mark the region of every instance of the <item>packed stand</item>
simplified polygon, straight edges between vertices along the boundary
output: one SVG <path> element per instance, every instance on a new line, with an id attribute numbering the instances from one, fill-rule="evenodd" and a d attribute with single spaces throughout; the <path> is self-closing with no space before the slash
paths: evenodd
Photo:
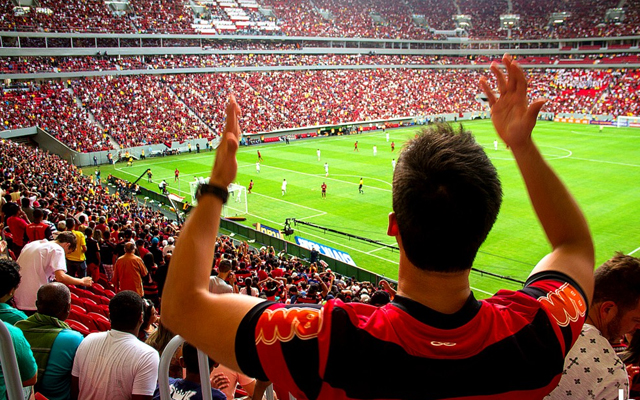
<path id="1" fill-rule="evenodd" d="M 125 70 L 146 69 L 147 65 L 140 56 L 128 57 L 107 57 L 85 56 L 83 57 L 8 57 L 0 59 L 0 73 L 12 74 L 19 73 L 71 72 L 84 71 L 104 71 Z"/>
<path id="2" fill-rule="evenodd" d="M 81 152 L 106 150 L 110 148 L 109 140 L 103 133 L 96 124 L 92 123 L 86 110 L 78 106 L 72 93 L 60 82 L 51 82 L 38 84 L 32 83 L 20 88 L 12 90 L 3 90 L 0 111 L 2 115 L 4 129 L 14 129 L 26 127 L 38 126 L 67 145 L 72 149 Z"/>
<path id="3" fill-rule="evenodd" d="M 116 33 L 134 33 L 133 29 L 128 18 L 114 14 L 102 0 L 90 0 L 82 2 L 78 2 L 59 0 L 40 0 L 38 8 L 31 7 L 29 12 L 19 15 L 14 12 L 14 3 L 10 1 L 4 3 L 0 20 L 0 30 L 16 31 L 75 32 Z"/>
<path id="4" fill-rule="evenodd" d="M 505 14 L 508 8 L 508 2 L 504 0 L 499 1 L 485 0 L 480 1 L 476 0 L 459 0 L 458 3 L 463 14 L 471 15 L 471 28 L 468 29 L 470 38 L 475 39 L 499 39 L 505 36 L 500 30 L 500 15 Z"/>
<path id="5" fill-rule="evenodd" d="M 129 3 L 133 10 L 131 18 L 139 33 L 177 33 L 186 34 L 195 33 L 195 31 L 191 26 L 194 18 L 188 3 L 181 0 L 163 0 L 159 1 L 147 0 L 131 0 Z"/>
<path id="6" fill-rule="evenodd" d="M 302 54 L 207 54 L 203 55 L 166 55 L 119 57 L 94 56 L 74 57 L 8 57 L 0 59 L 0 73 L 10 74 L 17 73 L 66 72 L 119 70 L 199 68 L 229 68 L 263 66 L 277 67 L 288 66 L 301 67 L 313 65 L 336 66 L 401 65 L 405 66 L 434 65 L 484 65 L 489 66 L 494 61 L 499 61 L 497 57 L 485 56 L 467 56 L 463 57 L 431 55 L 384 55 L 358 54 L 354 55 L 338 54 L 310 55 Z M 610 64 L 618 65 L 640 63 L 640 55 L 631 53 L 614 54 L 551 56 L 540 55 L 519 57 L 518 61 L 524 65 Z"/>
<path id="7" fill-rule="evenodd" d="M 84 106 L 104 128 L 105 132 L 116 140 L 121 147 L 128 147 L 185 140 L 203 137 L 209 138 L 213 136 L 212 131 L 188 110 L 167 87 L 159 76 L 143 75 L 118 77 L 108 76 L 72 81 L 72 87 Z"/>

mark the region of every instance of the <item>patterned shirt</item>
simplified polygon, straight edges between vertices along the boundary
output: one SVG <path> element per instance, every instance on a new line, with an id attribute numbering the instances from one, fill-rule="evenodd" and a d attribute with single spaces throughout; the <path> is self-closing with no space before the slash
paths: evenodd
<path id="1" fill-rule="evenodd" d="M 619 390 L 623 389 L 623 398 L 628 399 L 628 392 L 629 380 L 625 366 L 613 349 L 608 340 L 604 338 L 597 328 L 589 324 L 585 324 L 578 339 L 566 358 L 562 377 L 558 386 L 546 399 L 606 400 L 619 400 Z"/>

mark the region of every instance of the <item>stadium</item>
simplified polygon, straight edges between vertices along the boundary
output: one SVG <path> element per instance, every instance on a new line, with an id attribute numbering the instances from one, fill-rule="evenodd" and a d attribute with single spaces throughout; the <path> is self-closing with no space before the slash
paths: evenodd
<path id="1" fill-rule="evenodd" d="M 406 143 L 443 122 L 469 130 L 498 172 L 504 197 L 495 224 L 475 256 L 467 281 L 474 297 L 488 301 L 503 288 L 520 294 L 533 269 L 555 246 L 534 208 L 514 150 L 495 133 L 491 110 L 496 101 L 480 87 L 481 80 L 505 92 L 491 65 L 501 65 L 507 52 L 525 72 L 527 100 L 546 99 L 532 135 L 541 155 L 562 180 L 584 214 L 593 241 L 595 268 L 619 253 L 637 257 L 640 252 L 638 169 L 640 165 L 640 2 L 636 0 L 497 1 L 479 0 L 85 0 L 12 0 L 4 3 L 0 20 L 1 134 L 2 257 L 22 265 L 21 252 L 37 239 L 55 242 L 62 231 L 74 231 L 82 249 L 78 259 L 66 257 L 65 273 L 76 281 L 56 279 L 70 288 L 71 309 L 65 323 L 83 337 L 111 330 L 110 300 L 121 291 L 136 290 L 150 305 L 138 336 L 166 336 L 156 349 L 161 353 L 173 335 L 153 315 L 152 308 L 162 314 L 161 302 L 169 265 L 188 218 L 198 209 L 197 189 L 208 181 L 229 120 L 228 100 L 232 94 L 239 104 L 237 170 L 221 213 L 212 271 L 238 292 L 283 304 L 368 304 L 383 291 L 388 301 L 396 295 L 404 256 L 395 237 L 388 235 L 395 171 Z M 478 398 L 538 398 L 556 388 L 558 371 L 543 384 L 527 382 L 499 389 L 471 380 L 479 391 L 437 389 L 430 395 L 408 388 L 333 392 L 350 370 L 339 370 L 330 383 L 298 382 L 290 389 L 265 369 L 255 371 L 253 383 L 233 385 L 229 399 L 255 395 L 269 379 L 278 398 Z M 22 369 L 5 373 L 6 389 L 0 384 L 0 398 L 119 398 L 94 389 L 70 369 L 63 387 L 47 388 L 41 377 L 30 384 Z M 121 286 L 115 269 L 129 241 L 146 272 L 133 287 Z M 162 377 L 183 378 L 182 371 L 160 370 L 155 379 L 130 397 L 170 399 Z M 42 313 L 34 304 L 21 308 L 8 287 L 7 305 L 26 312 L 24 319 Z M 217 368 L 201 387 L 225 388 L 215 379 Z M 22 273 L 22 287 L 36 288 L 54 279 L 53 274 L 38 285 L 24 283 L 30 276 Z M 631 375 L 623 398 L 638 395 Z M 46 367 L 34 351 L 39 377 Z M 230 275 L 219 267 L 227 259 L 232 263 Z M 361 381 L 375 382 L 379 379 L 362 372 Z M 24 396 L 15 394 L 23 387 L 35 387 Z M 570 323 L 584 323 L 584 311 Z M 76 280 L 91 276 L 91 287 Z"/>

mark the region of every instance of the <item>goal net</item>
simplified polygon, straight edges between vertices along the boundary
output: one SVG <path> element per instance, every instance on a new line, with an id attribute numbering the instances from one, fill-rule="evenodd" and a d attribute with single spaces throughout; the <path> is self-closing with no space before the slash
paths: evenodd
<path id="1" fill-rule="evenodd" d="M 233 183 L 228 186 L 229 196 L 227 203 L 223 207 L 222 214 L 223 218 L 243 215 L 248 213 L 247 194 L 246 187 Z M 209 177 L 205 178 L 196 178 L 196 181 L 189 182 L 189 186 L 191 197 L 191 203 L 193 206 L 197 206 L 196 191 L 199 184 L 209 182 Z"/>
<path id="2" fill-rule="evenodd" d="M 640 126 L 640 117 L 634 116 L 618 116 L 617 119 L 616 123 L 617 127 L 632 127 L 639 128 Z"/>

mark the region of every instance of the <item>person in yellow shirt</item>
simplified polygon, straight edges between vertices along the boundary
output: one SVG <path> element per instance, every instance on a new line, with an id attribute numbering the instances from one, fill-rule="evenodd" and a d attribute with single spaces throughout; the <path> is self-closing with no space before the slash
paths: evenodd
<path id="1" fill-rule="evenodd" d="M 78 222 L 73 218 L 66 218 L 66 229 L 71 232 L 76 236 L 77 244 L 76 248 L 73 252 L 66 254 L 67 270 L 67 274 L 73 277 L 77 277 L 82 278 L 86 276 L 86 271 L 87 267 L 85 254 L 87 250 L 85 234 L 77 230 L 79 226 Z"/>

